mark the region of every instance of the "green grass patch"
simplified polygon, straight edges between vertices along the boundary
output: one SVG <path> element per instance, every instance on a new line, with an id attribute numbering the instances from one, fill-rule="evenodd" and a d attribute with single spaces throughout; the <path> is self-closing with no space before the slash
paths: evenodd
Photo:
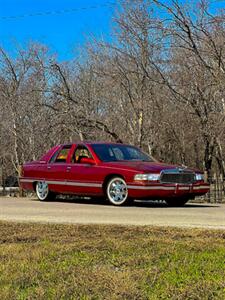
<path id="1" fill-rule="evenodd" d="M 23 224 L 0 222 L 0 299 L 121 299 L 225 299 L 225 232 L 194 229 L 177 229 L 165 228 L 92 225 L 88 226 L 78 225 Z"/>

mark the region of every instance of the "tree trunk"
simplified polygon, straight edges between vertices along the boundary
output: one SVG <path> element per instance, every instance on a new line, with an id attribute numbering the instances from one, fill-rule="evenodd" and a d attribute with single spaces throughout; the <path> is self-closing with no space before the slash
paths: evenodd
<path id="1" fill-rule="evenodd" d="M 216 159 L 220 173 L 223 177 L 224 179 L 225 177 L 225 159 L 224 161 L 223 153 L 220 141 L 217 140 L 216 143 Z"/>
<path id="2" fill-rule="evenodd" d="M 203 165 L 204 163 L 204 170 L 206 171 L 209 182 L 211 182 L 212 178 L 212 164 L 214 148 L 214 144 L 212 144 L 207 140 L 205 145 L 204 160 Z"/>

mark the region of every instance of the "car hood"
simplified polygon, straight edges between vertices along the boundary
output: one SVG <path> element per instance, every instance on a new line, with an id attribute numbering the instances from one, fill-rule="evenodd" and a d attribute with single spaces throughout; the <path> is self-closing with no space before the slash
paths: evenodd
<path id="1" fill-rule="evenodd" d="M 159 173 L 163 170 L 167 170 L 171 169 L 180 168 L 185 169 L 189 171 L 199 171 L 193 169 L 184 167 L 179 165 L 175 165 L 158 162 L 140 162 L 134 161 L 122 161 L 118 162 L 105 162 L 104 164 L 105 166 L 116 167 L 114 168 L 119 169 L 121 168 L 129 170 L 138 171 L 146 173 Z"/>

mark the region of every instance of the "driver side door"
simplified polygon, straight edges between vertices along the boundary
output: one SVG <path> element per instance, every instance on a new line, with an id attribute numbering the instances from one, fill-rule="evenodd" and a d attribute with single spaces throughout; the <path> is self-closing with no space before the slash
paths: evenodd
<path id="1" fill-rule="evenodd" d="M 67 180 L 67 190 L 71 193 L 81 195 L 98 195 L 102 194 L 102 184 L 100 180 L 96 180 L 96 174 L 98 170 L 98 166 L 95 164 L 94 159 L 90 151 L 86 146 L 82 145 L 77 145 L 74 150 L 71 156 L 71 161 L 67 165 L 66 182 Z M 93 160 L 93 164 L 82 162 L 82 158 L 89 158 Z"/>

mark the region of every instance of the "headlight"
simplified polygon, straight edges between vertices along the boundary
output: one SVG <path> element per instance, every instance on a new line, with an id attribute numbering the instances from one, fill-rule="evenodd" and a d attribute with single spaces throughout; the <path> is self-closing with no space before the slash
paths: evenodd
<path id="1" fill-rule="evenodd" d="M 137 174 L 134 176 L 134 180 L 149 181 L 155 181 L 159 180 L 160 176 L 160 174 Z"/>
<path id="2" fill-rule="evenodd" d="M 196 181 L 204 181 L 204 175 L 202 174 L 197 173 L 196 175 L 195 173 L 195 177 Z"/>

